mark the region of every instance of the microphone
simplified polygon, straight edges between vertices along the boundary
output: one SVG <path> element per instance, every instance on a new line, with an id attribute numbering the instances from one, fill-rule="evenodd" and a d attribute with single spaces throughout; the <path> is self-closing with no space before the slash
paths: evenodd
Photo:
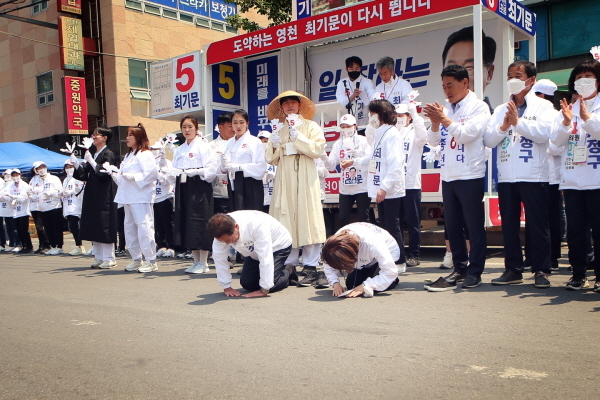
<path id="1" fill-rule="evenodd" d="M 351 111 L 352 107 L 352 103 L 350 100 L 350 91 L 347 84 L 346 80 L 343 80 L 344 85 L 345 89 L 345 92 L 348 98 L 348 103 L 346 106 L 346 108 L 348 112 L 348 114 L 352 114 Z"/>
<path id="2" fill-rule="evenodd" d="M 360 81 L 357 81 L 356 85 L 356 89 L 359 89 L 360 85 Z"/>

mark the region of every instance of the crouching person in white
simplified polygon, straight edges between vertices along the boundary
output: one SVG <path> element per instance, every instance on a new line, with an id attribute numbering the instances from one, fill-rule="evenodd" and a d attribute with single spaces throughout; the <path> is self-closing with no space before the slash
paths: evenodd
<path id="1" fill-rule="evenodd" d="M 158 176 L 154 157 L 149 148 L 149 141 L 145 129 L 141 123 L 136 126 L 128 128 L 126 143 L 130 149 L 121 164 L 120 172 L 117 183 L 118 187 L 114 201 L 119 204 L 123 204 L 125 213 L 124 228 L 127 247 L 133 260 L 124 270 L 129 271 L 137 271 L 141 273 L 157 271 L 153 205 L 155 197 L 155 182 Z M 142 256 L 146 259 L 142 263 Z"/>
<path id="2" fill-rule="evenodd" d="M 348 297 L 373 297 L 374 293 L 390 290 L 396 287 L 399 282 L 398 275 L 398 266 L 394 263 L 400 256 L 400 249 L 396 240 L 384 229 L 369 223 L 359 222 L 342 227 L 336 234 L 327 239 L 322 249 L 322 255 L 324 262 L 324 270 L 330 285 L 333 287 L 333 296 L 337 297 L 344 294 Z M 348 292 L 344 293 L 344 289 L 339 280 L 343 272 L 347 273 L 345 281 Z"/>
<path id="3" fill-rule="evenodd" d="M 292 239 L 287 229 L 278 221 L 270 215 L 255 210 L 245 210 L 224 214 L 216 214 L 208 221 L 208 230 L 214 239 L 212 248 L 218 282 L 223 287 L 225 296 L 242 296 L 239 291 L 231 287 L 232 276 L 229 270 L 228 256 L 230 245 L 244 257 L 243 267 L 240 282 L 241 286 L 250 292 L 242 297 L 261 297 L 285 289 L 291 283 L 296 284 L 298 279 L 292 265 L 285 266 L 285 262 L 291 251 Z"/>

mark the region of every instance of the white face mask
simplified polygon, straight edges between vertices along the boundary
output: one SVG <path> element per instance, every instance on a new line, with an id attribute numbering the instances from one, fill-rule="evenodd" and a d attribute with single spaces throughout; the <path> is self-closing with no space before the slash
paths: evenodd
<path id="1" fill-rule="evenodd" d="M 578 94 L 585 98 L 591 97 L 597 89 L 596 84 L 597 79 L 593 78 L 581 78 L 575 82 L 574 87 Z"/>
<path id="2" fill-rule="evenodd" d="M 510 95 L 515 95 L 520 93 L 524 90 L 526 89 L 525 81 L 515 78 L 514 78 L 507 81 L 507 88 Z"/>
<path id="3" fill-rule="evenodd" d="M 407 117 L 397 117 L 397 121 L 396 126 L 399 130 L 405 127 L 406 127 L 406 123 L 408 119 Z"/>
<path id="4" fill-rule="evenodd" d="M 346 138 L 353 137 L 355 133 L 355 129 L 353 128 L 340 128 L 340 130 L 342 137 L 348 137 Z"/>
<path id="5" fill-rule="evenodd" d="M 14 176 L 16 177 L 12 177 L 12 179 L 15 183 L 16 182 L 20 181 L 20 176 Z"/>
<path id="6" fill-rule="evenodd" d="M 47 173 L 47 169 L 45 168 L 41 168 L 37 170 L 38 174 L 42 177 L 44 177 Z"/>
<path id="7" fill-rule="evenodd" d="M 65 171 L 67 175 L 68 176 L 72 176 L 74 172 L 74 168 L 67 168 L 69 169 L 65 169 Z"/>
<path id="8" fill-rule="evenodd" d="M 379 119 L 378 114 L 374 114 L 369 117 L 369 124 L 372 128 L 376 129 L 380 127 L 381 124 L 380 123 Z"/>

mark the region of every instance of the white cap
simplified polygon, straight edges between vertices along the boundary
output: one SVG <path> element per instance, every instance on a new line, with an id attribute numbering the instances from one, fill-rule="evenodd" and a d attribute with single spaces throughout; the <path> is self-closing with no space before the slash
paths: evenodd
<path id="1" fill-rule="evenodd" d="M 409 104 L 402 103 L 400 104 L 398 104 L 395 106 L 395 110 L 396 114 L 409 114 L 408 105 Z"/>
<path id="2" fill-rule="evenodd" d="M 34 170 L 38 168 L 43 165 L 45 165 L 45 163 L 41 161 L 35 161 L 32 166 L 32 167 Z"/>
<path id="3" fill-rule="evenodd" d="M 3 174 L 4 175 L 11 175 L 12 171 L 11 169 L 8 169 L 4 171 Z"/>
<path id="4" fill-rule="evenodd" d="M 269 139 L 271 137 L 271 133 L 265 130 L 261 130 L 260 132 L 259 130 L 257 137 L 260 138 L 265 138 Z"/>
<path id="5" fill-rule="evenodd" d="M 21 174 L 21 173 L 20 169 L 16 168 L 12 170 L 11 169 L 11 174 L 14 173 L 16 173 Z"/>
<path id="6" fill-rule="evenodd" d="M 158 141 L 157 141 L 152 145 L 148 147 L 153 150 L 158 150 L 162 148 L 162 144 L 160 140 Z"/>
<path id="7" fill-rule="evenodd" d="M 352 125 L 356 125 L 356 120 L 354 116 L 350 114 L 345 114 L 340 118 L 339 123 L 340 127 L 343 124 Z"/>
<path id="8" fill-rule="evenodd" d="M 555 83 L 548 79 L 541 79 L 534 84 L 532 89 L 534 93 L 539 92 L 549 96 L 553 96 L 557 89 L 557 85 Z"/>
<path id="9" fill-rule="evenodd" d="M 70 159 L 66 159 L 64 162 L 65 167 L 67 165 L 73 165 L 73 164 Z"/>

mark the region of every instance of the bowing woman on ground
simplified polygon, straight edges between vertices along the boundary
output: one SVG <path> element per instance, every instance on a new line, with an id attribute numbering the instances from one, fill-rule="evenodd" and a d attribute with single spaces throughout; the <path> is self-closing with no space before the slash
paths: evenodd
<path id="1" fill-rule="evenodd" d="M 170 173 L 176 177 L 175 199 L 174 234 L 175 245 L 191 249 L 194 262 L 185 272 L 195 274 L 208 272 L 208 254 L 212 247 L 213 237 L 208 233 L 207 226 L 208 220 L 213 216 L 213 192 L 212 181 L 216 178 L 217 164 L 216 155 L 208 143 L 198 136 L 198 122 L 196 118 L 191 116 L 186 116 L 181 120 L 180 127 L 185 138 L 185 142 L 176 149 L 173 159 L 173 168 Z"/>
<path id="2" fill-rule="evenodd" d="M 112 137 L 112 131 L 105 127 L 97 127 L 92 134 L 93 144 L 96 151 L 92 154 L 89 150 L 85 152 L 84 159 L 86 163 L 82 166 L 73 154 L 70 159 L 71 163 L 75 168 L 74 178 L 81 181 L 86 182 L 86 190 L 84 191 L 80 224 L 80 239 L 93 242 L 93 252 L 95 259 L 90 268 L 112 269 L 117 266 L 114 247 L 117 240 L 117 204 L 113 202 L 116 194 L 117 186 L 109 174 L 104 171 L 103 163 L 107 162 L 112 165 L 116 166 L 116 156 L 107 146 Z"/>
<path id="3" fill-rule="evenodd" d="M 123 205 L 125 214 L 124 227 L 126 246 L 133 260 L 124 270 L 131 272 L 136 271 L 143 273 L 157 271 L 153 204 L 155 196 L 155 182 L 158 176 L 155 160 L 153 155 L 149 148 L 149 139 L 143 126 L 140 122 L 137 126 L 128 128 L 126 143 L 129 150 L 122 162 L 117 180 L 118 187 L 114 202 Z"/>

